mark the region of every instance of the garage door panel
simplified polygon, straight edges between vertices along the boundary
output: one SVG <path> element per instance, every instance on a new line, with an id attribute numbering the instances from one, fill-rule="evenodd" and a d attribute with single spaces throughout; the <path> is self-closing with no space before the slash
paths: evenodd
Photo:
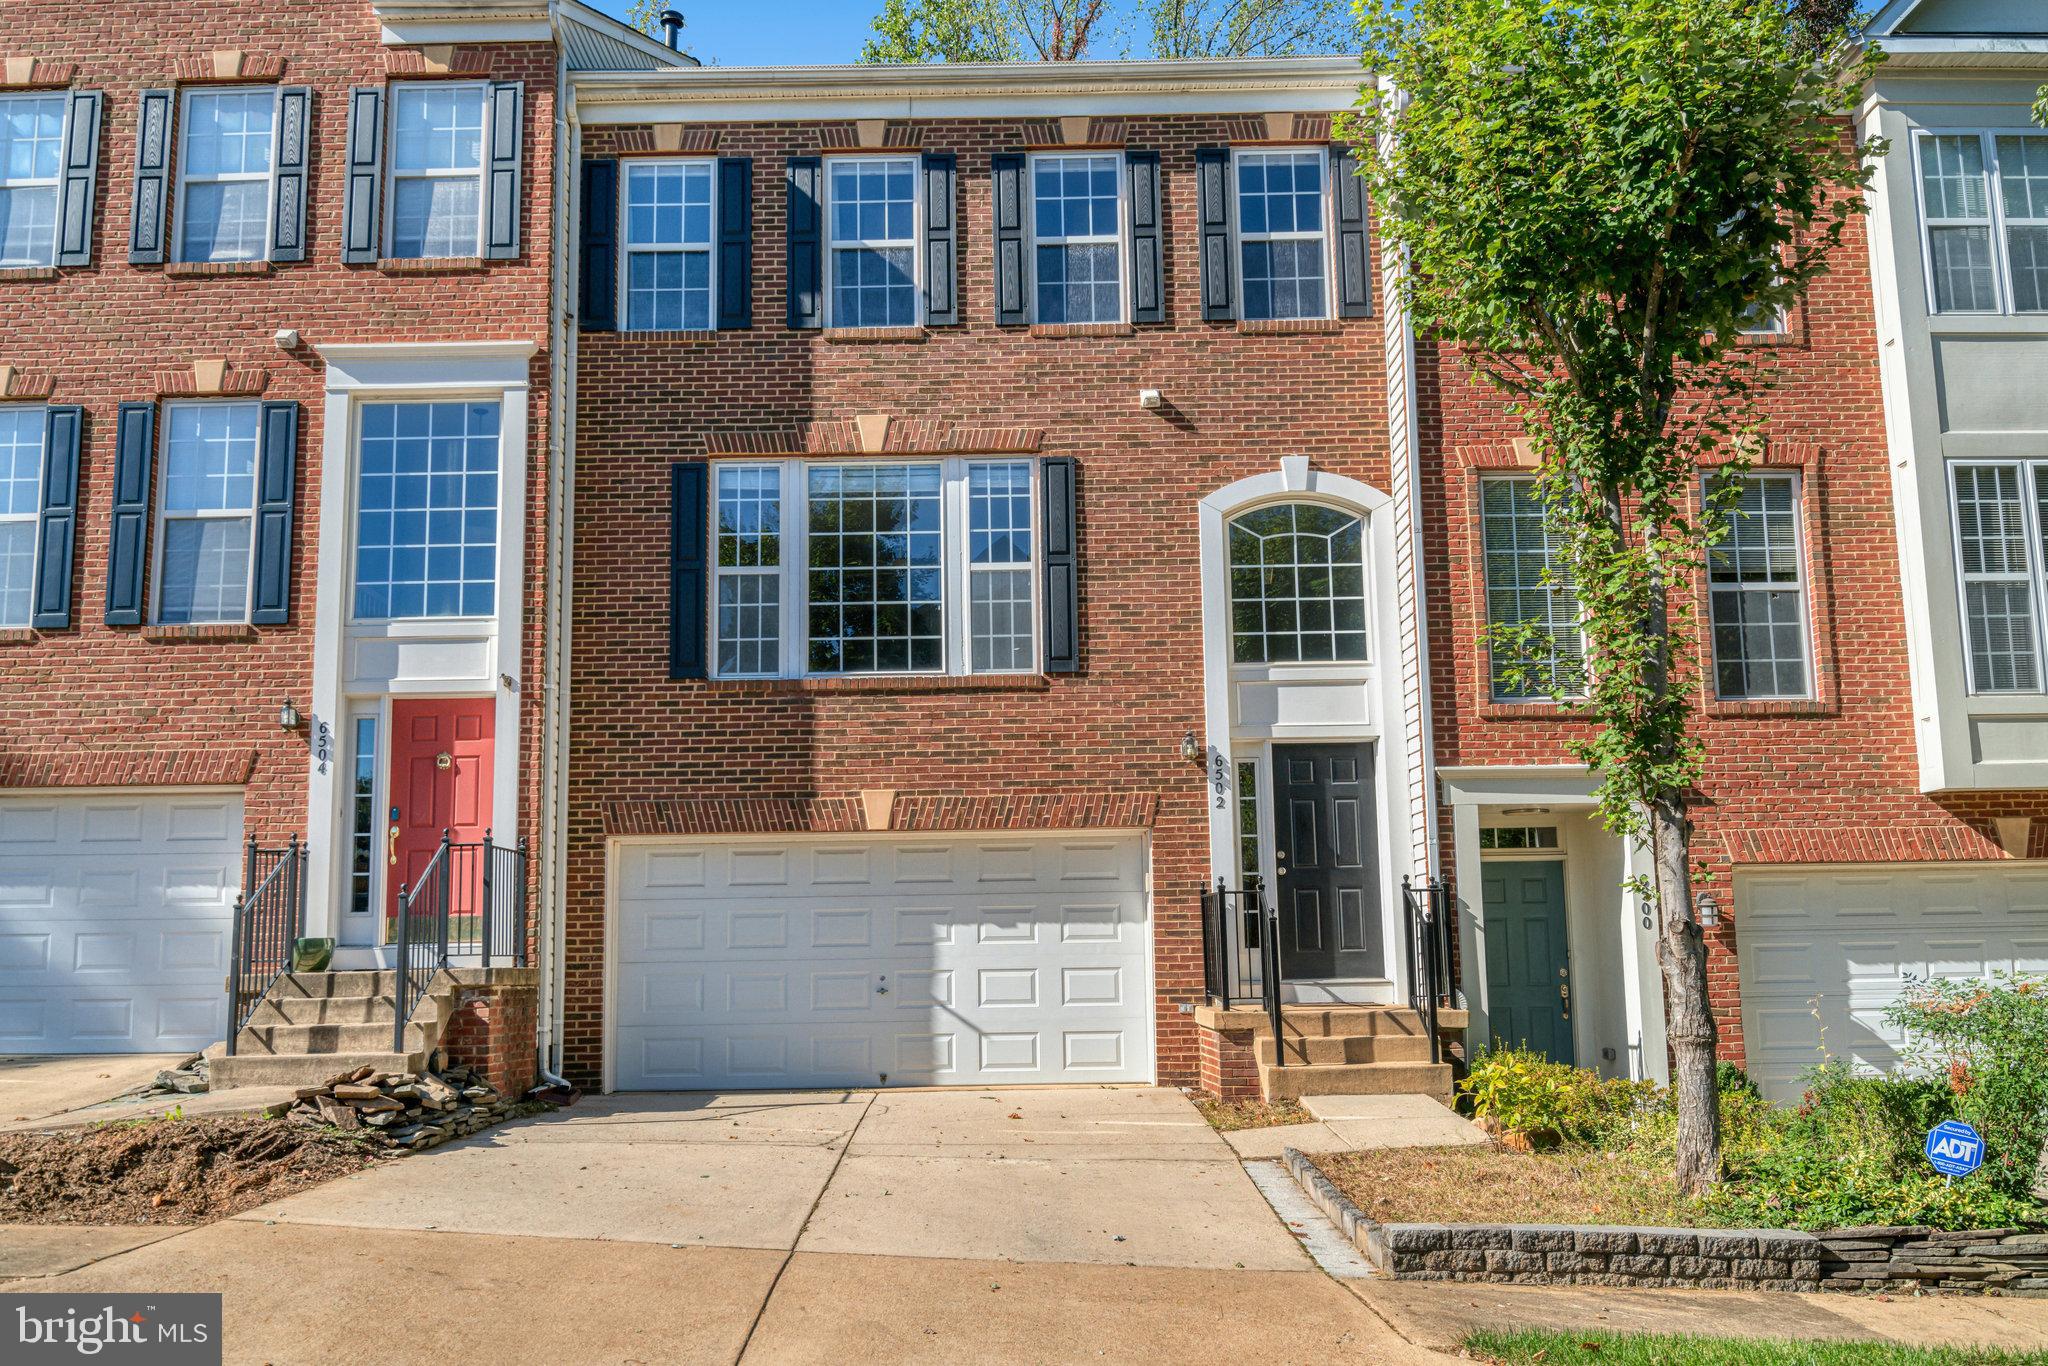
<path id="1" fill-rule="evenodd" d="M 1070 1073 L 1098 1081 L 1150 1079 L 1143 845 L 1132 837 L 999 837 L 956 840 L 917 837 L 905 840 L 780 841 L 691 847 L 684 858 L 671 846 L 626 847 L 620 852 L 615 1017 L 616 1082 L 625 1088 L 719 1085 L 855 1085 L 1058 1080 Z M 679 935 L 670 928 L 687 919 L 702 931 Z"/>

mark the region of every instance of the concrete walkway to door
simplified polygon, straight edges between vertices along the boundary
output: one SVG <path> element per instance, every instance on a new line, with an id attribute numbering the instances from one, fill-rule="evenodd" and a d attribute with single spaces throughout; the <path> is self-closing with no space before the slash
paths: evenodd
<path id="1" fill-rule="evenodd" d="M 223 1222 L 9 1290 L 222 1290 L 229 1361 L 328 1361 L 361 1351 L 363 1323 L 405 1325 L 375 1336 L 379 1360 L 441 1360 L 485 1342 L 524 1341 L 553 1360 L 754 1362 L 1154 1360 L 1171 1354 L 1270 1361 L 1406 1362 L 1439 1359 L 1401 1340 L 1360 1300 L 1316 1268 L 1253 1186 L 1235 1154 L 1174 1091 L 1109 1089 L 609 1096 L 387 1165 Z"/>

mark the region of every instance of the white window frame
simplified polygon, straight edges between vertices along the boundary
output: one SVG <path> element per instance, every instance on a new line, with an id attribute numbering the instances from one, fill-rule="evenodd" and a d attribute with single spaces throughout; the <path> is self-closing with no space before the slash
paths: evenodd
<path id="1" fill-rule="evenodd" d="M 253 257 L 215 258 L 221 262 L 268 261 L 274 239 L 276 194 L 274 186 L 279 158 L 278 136 L 280 123 L 276 87 L 202 86 L 180 91 L 177 127 L 177 178 L 174 192 L 171 249 L 172 259 L 182 263 L 195 263 L 184 254 L 184 229 L 187 219 L 188 187 L 193 184 L 261 183 L 266 187 L 261 251 Z M 272 115 L 270 169 L 262 173 L 239 172 L 196 176 L 189 171 L 188 139 L 191 126 L 190 110 L 195 98 L 254 93 L 265 90 L 271 95 Z"/>
<path id="2" fill-rule="evenodd" d="M 56 176 L 48 177 L 9 178 L 0 173 L 0 189 L 49 189 L 53 191 L 53 225 L 49 260 L 0 257 L 0 268 L 46 268 L 55 266 L 63 224 L 63 169 L 68 159 L 69 113 L 66 92 L 58 90 L 0 95 L 0 111 L 15 103 L 55 102 L 58 107 L 60 124 L 58 142 L 59 156 Z"/>
<path id="3" fill-rule="evenodd" d="M 1705 567 L 1708 596 L 1707 625 L 1715 698 L 1732 702 L 1803 700 L 1814 698 L 1816 685 L 1814 661 L 1811 581 L 1805 520 L 1803 471 L 1769 467 L 1746 470 L 1741 477 L 1745 482 L 1753 480 L 1789 481 L 1791 488 L 1791 509 L 1794 561 L 1798 575 L 1791 584 L 1761 583 L 1716 584 L 1712 576 L 1712 556 L 1719 547 L 1709 549 Z M 1713 607 L 1713 596 L 1718 592 L 1763 593 L 1796 592 L 1799 603 L 1801 664 L 1806 687 L 1799 692 L 1751 692 L 1731 694 L 1720 691 L 1718 626 Z M 1706 488 L 1719 476 L 1708 474 Z M 1730 523 L 1739 513 L 1730 511 Z"/>
<path id="4" fill-rule="evenodd" d="M 1960 643 L 1968 691 L 1972 696 L 2005 697 L 2030 697 L 2048 694 L 2048 668 L 2044 668 L 2044 589 L 2048 584 L 2048 554 L 2044 554 L 2040 509 L 2034 491 L 2037 474 L 2048 475 L 2048 460 L 2021 458 L 1959 458 L 1946 461 L 1945 480 L 1948 488 L 1951 529 L 1950 548 L 1954 566 Z M 1972 583 L 2011 583 L 2023 581 L 2021 575 L 2010 573 L 1982 573 L 1966 577 L 1963 570 L 1957 472 L 1963 467 L 2013 467 L 2017 471 L 2023 535 L 2028 561 L 2024 579 L 2029 587 L 2034 654 L 2035 686 L 2032 690 L 1989 688 L 1977 678 L 1974 654 L 1969 643 L 1970 621 L 1967 592 Z"/>
<path id="5" fill-rule="evenodd" d="M 345 832 L 344 855 L 339 861 L 343 887 L 335 918 L 336 927 L 362 927 L 362 921 L 351 920 L 354 876 L 352 861 L 357 833 L 354 821 L 356 771 L 363 757 L 359 743 L 360 724 L 367 721 L 373 728 L 371 753 L 370 866 L 366 913 L 371 919 L 371 936 L 356 943 L 381 943 L 387 887 L 388 847 L 385 837 L 388 829 L 390 732 L 388 698 L 353 705 L 346 714 L 345 759 L 341 775 Z"/>
<path id="6" fill-rule="evenodd" d="M 667 329 L 635 329 L 630 326 L 631 270 L 633 255 L 686 255 L 700 252 L 706 257 L 709 300 L 706 330 L 717 330 L 719 297 L 718 265 L 719 209 L 719 178 L 716 157 L 683 157 L 635 158 L 622 161 L 623 176 L 618 195 L 619 222 L 617 229 L 621 258 L 618 283 L 617 316 L 621 332 Z M 710 190 L 710 230 L 704 247 L 684 245 L 634 246 L 630 231 L 630 184 L 635 172 L 665 167 L 706 167 Z"/>
<path id="7" fill-rule="evenodd" d="M 492 108 L 488 82 L 394 81 L 390 87 L 385 149 L 383 251 L 386 259 L 461 260 L 482 256 L 488 227 L 491 156 L 490 152 Z M 477 168 L 443 168 L 401 173 L 396 164 L 400 95 L 410 90 L 436 90 L 475 93 L 483 115 Z M 462 255 L 397 258 L 394 247 L 397 218 L 397 189 L 400 181 L 473 179 L 477 187 L 477 218 L 474 250 Z"/>
<path id="8" fill-rule="evenodd" d="M 870 326 L 921 327 L 928 312 L 924 242 L 925 216 L 922 158 L 917 154 L 841 154 L 822 159 L 823 232 L 823 309 L 826 328 Z M 836 237 L 833 189 L 835 166 L 878 164 L 905 162 L 912 171 L 912 225 L 909 239 L 851 239 L 842 241 Z M 836 286 L 840 251 L 860 249 L 879 250 L 909 249 L 913 268 L 913 315 L 907 323 L 880 325 L 843 321 L 836 318 Z"/>
<path id="9" fill-rule="evenodd" d="M 1113 245 L 1118 261 L 1116 317 L 1108 319 L 1089 319 L 1077 324 L 1071 319 L 1064 321 L 1071 325 L 1105 325 L 1128 324 L 1130 311 L 1129 190 L 1127 166 L 1122 152 L 1114 150 L 1031 153 L 1027 159 L 1027 270 L 1030 316 L 1034 323 L 1045 321 L 1039 314 L 1038 256 L 1040 246 Z M 1090 160 L 1107 159 L 1113 163 L 1116 189 L 1117 219 L 1113 237 L 1090 235 L 1041 238 L 1038 234 L 1036 175 L 1040 163 Z"/>
<path id="10" fill-rule="evenodd" d="M 345 562 L 341 579 L 342 619 L 348 628 L 368 627 L 399 632 L 416 631 L 439 635 L 469 635 L 477 628 L 503 623 L 507 616 L 508 555 L 524 546 L 513 534 L 519 527 L 518 515 L 512 515 L 510 499 L 519 498 L 519 515 L 523 515 L 524 482 L 512 483 L 508 463 L 524 459 L 509 427 L 521 410 L 506 402 L 504 393 L 461 389 L 412 391 L 384 389 L 363 393 L 350 411 L 348 426 Z M 497 476 L 496 539 L 493 584 L 494 610 L 483 614 L 399 616 L 365 616 L 356 612 L 362 478 L 363 414 L 368 407 L 391 406 L 488 405 L 498 410 L 500 423 Z"/>
<path id="11" fill-rule="evenodd" d="M 0 629 L 12 630 L 29 628 L 34 620 L 40 580 L 41 557 L 40 528 L 43 482 L 47 474 L 49 440 L 47 410 L 43 405 L 7 404 L 6 411 L 23 412 L 41 417 L 39 451 L 36 463 L 36 493 L 28 513 L 0 513 L 0 523 L 9 524 L 26 523 L 32 527 L 28 615 L 18 622 L 0 619 Z"/>
<path id="12" fill-rule="evenodd" d="M 2000 137 L 2032 137 L 2048 140 L 2048 131 L 2037 127 L 2001 127 L 1993 128 L 1915 128 L 1912 147 L 1913 175 L 1926 307 L 1930 317 L 2048 316 L 2048 307 L 2021 313 L 2015 306 L 2008 232 L 2010 222 L 2005 212 L 1998 147 Z M 1998 306 L 1991 310 L 1943 309 L 1937 304 L 1932 247 L 1932 230 L 1938 227 L 1981 226 L 1976 220 L 1930 219 L 1921 148 L 1926 139 L 1978 137 L 1984 160 L 1988 216 L 1981 225 L 1989 228 L 1993 277 Z M 2048 220 L 2021 219 L 2020 226 L 2048 226 Z"/>
<path id="13" fill-rule="evenodd" d="M 260 404 L 253 401 L 196 400 L 165 403 L 158 438 L 156 487 L 152 501 L 154 506 L 150 576 L 151 622 L 162 625 L 162 596 L 166 581 L 162 565 L 171 522 L 220 520 L 248 522 L 250 530 L 248 563 L 245 568 L 244 605 L 241 618 L 175 623 L 197 625 L 247 624 L 253 609 L 257 526 L 256 508 L 261 497 L 263 438 Z M 172 414 L 176 411 L 211 407 L 250 410 L 256 414 L 256 463 L 252 478 L 250 506 L 245 510 L 216 509 L 170 512 L 165 495 L 170 477 Z"/>
<path id="14" fill-rule="evenodd" d="M 1226 658 L 1234 675 L 1242 677 L 1275 677 L 1331 671 L 1359 671 L 1378 664 L 1380 653 L 1375 611 L 1376 605 L 1370 517 L 1364 510 L 1306 493 L 1261 500 L 1232 510 L 1222 523 Z M 1237 660 L 1238 635 L 1234 618 L 1237 600 L 1231 586 L 1233 534 L 1239 523 L 1265 510 L 1309 506 L 1356 520 L 1360 525 L 1362 586 L 1364 625 L 1358 633 L 1364 637 L 1365 654 L 1357 659 Z M 1270 633 L 1262 626 L 1259 633 L 1263 643 Z M 1292 601 L 1298 606 L 1305 600 L 1297 595 Z"/>
<path id="15" fill-rule="evenodd" d="M 1582 698 L 1586 695 L 1583 688 L 1563 695 L 1547 692 L 1508 694 L 1502 692 L 1495 677 L 1493 630 L 1495 624 L 1491 615 L 1491 595 L 1494 587 L 1490 577 L 1486 544 L 1485 486 L 1493 482 L 1533 485 L 1537 480 L 1535 475 L 1520 470 L 1488 470 L 1480 473 L 1477 518 L 1482 640 L 1485 648 L 1484 668 L 1488 702 L 1498 705 L 1541 705 Z M 1582 677 L 1585 645 L 1582 604 L 1578 604 L 1576 590 L 1571 589 L 1573 602 L 1580 607 L 1579 654 Z M 1518 587 L 1514 591 L 1527 591 Z"/>
<path id="16" fill-rule="evenodd" d="M 1335 201 L 1327 146 L 1261 146 L 1232 147 L 1230 169 L 1232 278 L 1236 281 L 1238 317 L 1248 322 L 1327 321 L 1337 319 L 1337 287 L 1335 253 Z M 1245 159 L 1296 155 L 1313 154 L 1321 163 L 1323 226 L 1320 232 L 1304 231 L 1248 233 L 1244 231 L 1239 169 Z M 1245 279 L 1243 246 L 1246 242 L 1318 241 L 1323 243 L 1324 287 L 1323 312 L 1314 316 L 1290 318 L 1251 318 L 1245 308 Z"/>
<path id="17" fill-rule="evenodd" d="M 705 602 L 709 673 L 714 678 L 751 679 L 857 678 L 912 679 L 970 675 L 971 566 L 968 562 L 969 466 L 980 464 L 1020 464 L 1030 471 L 1031 556 L 1027 567 L 1011 564 L 989 568 L 1028 568 L 1032 637 L 1028 667 L 994 672 L 1024 678 L 1043 673 L 1043 589 L 1042 466 L 1035 457 L 994 453 L 940 459 L 876 459 L 872 457 L 828 457 L 781 460 L 718 460 L 711 463 L 706 524 L 706 554 L 712 577 Z M 944 633 L 942 670 L 811 671 L 809 667 L 808 522 L 808 473 L 812 468 L 909 465 L 937 466 L 941 476 L 941 609 Z M 779 468 L 781 484 L 779 671 L 775 673 L 728 673 L 721 671 L 717 582 L 718 476 L 721 468 L 742 467 Z"/>

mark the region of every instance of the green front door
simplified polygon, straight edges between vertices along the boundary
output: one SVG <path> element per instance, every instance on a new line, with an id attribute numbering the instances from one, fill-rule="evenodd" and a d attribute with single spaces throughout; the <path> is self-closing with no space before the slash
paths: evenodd
<path id="1" fill-rule="evenodd" d="M 1575 1064 L 1562 860 L 1486 862 L 1482 875 L 1489 1015 L 1492 1039 L 1496 1046 L 1526 1046 L 1559 1063 Z"/>

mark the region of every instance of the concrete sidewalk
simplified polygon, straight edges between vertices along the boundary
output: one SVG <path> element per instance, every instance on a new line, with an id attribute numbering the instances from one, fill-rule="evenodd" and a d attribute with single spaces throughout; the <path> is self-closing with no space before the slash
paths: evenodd
<path id="1" fill-rule="evenodd" d="M 156 1054 L 0 1055 L 0 1125 L 30 1122 L 101 1103 L 152 1080 L 158 1071 L 177 1067 L 192 1054 Z"/>
<path id="2" fill-rule="evenodd" d="M 1222 1136 L 1244 1161 L 1277 1159 L 1286 1147 L 1310 1154 L 1391 1148 L 1469 1146 L 1488 1142 L 1475 1125 L 1431 1098 L 1421 1095 L 1359 1095 L 1303 1098 L 1301 1104 L 1314 1118 L 1314 1122 L 1230 1131 Z"/>

